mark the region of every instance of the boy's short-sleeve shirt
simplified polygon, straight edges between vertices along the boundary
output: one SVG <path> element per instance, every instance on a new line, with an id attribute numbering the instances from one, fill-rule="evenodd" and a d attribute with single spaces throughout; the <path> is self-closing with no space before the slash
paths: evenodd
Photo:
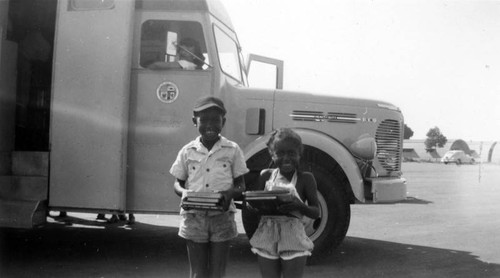
<path id="1" fill-rule="evenodd" d="M 233 179 L 242 175 L 249 171 L 246 165 L 243 153 L 239 146 L 235 143 L 221 136 L 220 140 L 214 145 L 210 151 L 202 144 L 199 136 L 194 140 L 185 145 L 179 152 L 177 157 L 169 172 L 177 179 L 186 181 L 185 188 L 197 192 L 207 192 L 228 190 L 233 187 Z M 230 209 L 235 209 L 233 204 Z"/>

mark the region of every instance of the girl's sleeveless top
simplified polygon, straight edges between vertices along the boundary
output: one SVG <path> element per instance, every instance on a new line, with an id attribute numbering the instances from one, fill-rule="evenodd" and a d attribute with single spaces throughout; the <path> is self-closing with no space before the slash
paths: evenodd
<path id="1" fill-rule="evenodd" d="M 280 173 L 279 168 L 275 168 L 271 174 L 270 178 L 266 181 L 265 188 L 266 191 L 271 191 L 281 189 L 289 190 L 288 191 L 302 201 L 296 189 L 297 176 L 297 172 L 296 170 L 290 182 L 284 177 Z M 289 213 L 300 219 L 304 216 L 298 211 L 293 211 Z"/>

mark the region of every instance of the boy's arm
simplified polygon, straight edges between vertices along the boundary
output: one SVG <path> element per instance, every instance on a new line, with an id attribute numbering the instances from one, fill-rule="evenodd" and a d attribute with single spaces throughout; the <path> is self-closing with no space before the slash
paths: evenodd
<path id="1" fill-rule="evenodd" d="M 180 197 L 181 197 L 189 190 L 185 189 L 185 182 L 184 180 L 176 179 L 176 181 L 174 183 L 174 190 L 176 194 Z"/>
<path id="2" fill-rule="evenodd" d="M 244 175 L 239 176 L 233 179 L 233 187 L 230 189 L 223 191 L 219 192 L 224 196 L 224 210 L 227 210 L 230 204 L 231 204 L 231 200 L 237 198 L 241 197 L 246 188 L 245 184 Z"/>

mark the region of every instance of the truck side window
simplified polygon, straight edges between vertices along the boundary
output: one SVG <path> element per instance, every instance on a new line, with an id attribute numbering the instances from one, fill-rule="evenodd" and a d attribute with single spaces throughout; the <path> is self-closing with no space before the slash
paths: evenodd
<path id="1" fill-rule="evenodd" d="M 206 45 L 201 24 L 197 22 L 189 21 L 153 20 L 147 20 L 141 25 L 140 67 L 158 70 L 171 69 L 177 69 L 202 70 L 207 69 L 209 64 Z M 177 39 L 176 43 L 177 51 L 176 55 L 171 55 L 167 54 L 167 37 L 169 33 L 173 33 L 177 34 Z"/>
<path id="2" fill-rule="evenodd" d="M 231 77 L 241 82 L 242 82 L 242 73 L 240 65 L 239 55 L 239 51 L 237 43 L 227 34 L 223 31 L 217 26 L 214 26 L 214 31 L 216 43 L 217 50 L 219 61 L 222 71 Z"/>

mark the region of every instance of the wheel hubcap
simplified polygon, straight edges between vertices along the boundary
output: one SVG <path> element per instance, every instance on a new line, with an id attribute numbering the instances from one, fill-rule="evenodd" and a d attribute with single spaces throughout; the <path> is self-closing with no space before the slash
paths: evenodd
<path id="1" fill-rule="evenodd" d="M 305 218 L 305 229 L 306 233 L 312 241 L 315 241 L 323 232 L 326 226 L 327 221 L 328 217 L 328 208 L 325 199 L 319 191 L 317 193 L 318 197 L 318 201 L 319 205 L 320 215 L 318 219 Z"/>

